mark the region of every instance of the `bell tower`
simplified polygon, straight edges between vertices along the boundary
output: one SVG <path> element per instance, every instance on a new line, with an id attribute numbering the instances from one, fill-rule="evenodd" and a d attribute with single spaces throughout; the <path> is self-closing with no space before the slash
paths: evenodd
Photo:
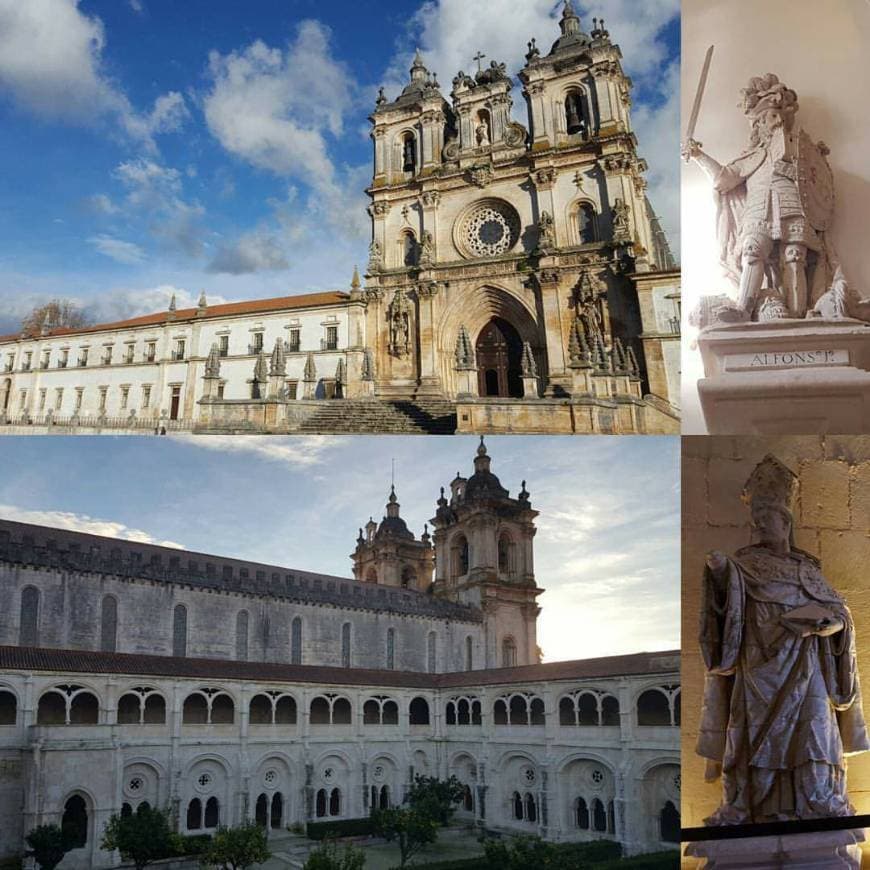
<path id="1" fill-rule="evenodd" d="M 360 529 L 355 552 L 351 555 L 354 578 L 358 580 L 426 592 L 431 584 L 434 565 L 434 555 L 427 526 L 418 541 L 400 516 L 400 506 L 392 485 L 385 514 L 379 526 L 371 518 L 364 529 Z"/>
<path id="2" fill-rule="evenodd" d="M 474 472 L 467 480 L 458 474 L 452 482 L 449 501 L 442 492 L 433 521 L 436 571 L 433 595 L 478 607 L 484 614 L 485 667 L 489 668 L 538 663 L 536 621 L 539 611 L 536 598 L 542 591 L 535 583 L 533 557 L 534 519 L 539 513 L 531 508 L 525 485 L 514 500 L 491 470 L 491 461 L 482 436 L 474 461 Z"/>

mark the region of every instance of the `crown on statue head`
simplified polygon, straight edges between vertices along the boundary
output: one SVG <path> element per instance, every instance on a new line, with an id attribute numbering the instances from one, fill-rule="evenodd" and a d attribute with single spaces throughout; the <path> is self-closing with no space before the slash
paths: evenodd
<path id="1" fill-rule="evenodd" d="M 741 90 L 742 99 L 741 107 L 746 115 L 754 117 L 769 109 L 776 109 L 786 114 L 795 114 L 798 109 L 798 100 L 796 92 L 790 89 L 773 74 L 769 73 L 763 76 L 751 78 L 747 87 Z"/>
<path id="2" fill-rule="evenodd" d="M 790 515 L 797 484 L 797 476 L 773 455 L 767 454 L 755 468 L 744 485 L 742 500 L 753 509 L 761 507 L 774 507 L 784 510 Z"/>

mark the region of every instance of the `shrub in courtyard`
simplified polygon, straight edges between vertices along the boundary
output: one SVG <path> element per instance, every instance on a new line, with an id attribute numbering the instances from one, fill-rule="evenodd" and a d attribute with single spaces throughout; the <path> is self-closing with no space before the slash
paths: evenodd
<path id="1" fill-rule="evenodd" d="M 326 840 L 314 851 L 310 854 L 302 870 L 364 870 L 365 864 L 365 856 L 362 850 L 349 845 L 340 850 L 334 841 Z"/>
<path id="2" fill-rule="evenodd" d="M 123 860 L 132 862 L 136 868 L 140 870 L 156 860 L 166 857 L 172 853 L 172 833 L 170 828 L 168 811 L 141 804 L 135 812 L 125 816 L 114 814 L 110 817 L 106 825 L 101 842 L 101 848 L 108 851 L 119 851 Z"/>
<path id="3" fill-rule="evenodd" d="M 245 870 L 256 864 L 267 861 L 271 857 L 265 829 L 254 823 L 233 828 L 219 827 L 202 856 L 201 863 L 204 868 L 219 868 L 219 870 Z"/>
<path id="4" fill-rule="evenodd" d="M 62 861 L 64 856 L 72 847 L 71 842 L 58 825 L 42 825 L 32 829 L 25 839 L 29 849 L 25 855 L 33 858 L 42 870 L 53 870 Z"/>

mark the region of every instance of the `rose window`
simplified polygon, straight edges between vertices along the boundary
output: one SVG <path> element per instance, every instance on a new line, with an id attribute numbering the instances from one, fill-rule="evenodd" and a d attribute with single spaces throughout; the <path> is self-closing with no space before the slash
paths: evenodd
<path id="1" fill-rule="evenodd" d="M 326 781 L 332 781 L 334 774 L 334 769 L 331 767 L 326 767 L 323 772 L 323 779 Z"/>
<path id="2" fill-rule="evenodd" d="M 594 769 L 591 774 L 591 779 L 596 785 L 600 785 L 604 781 L 604 776 L 603 772 L 599 769 Z"/>
<path id="3" fill-rule="evenodd" d="M 277 781 L 278 777 L 277 771 L 270 769 L 264 775 L 263 781 L 266 786 L 269 787 L 273 786 Z"/>
<path id="4" fill-rule="evenodd" d="M 198 785 L 201 790 L 206 790 L 211 785 L 212 781 L 212 777 L 210 773 L 204 772 L 198 777 L 197 782 Z"/>
<path id="5" fill-rule="evenodd" d="M 130 779 L 128 783 L 128 790 L 131 792 L 137 792 L 141 790 L 144 784 L 142 777 L 135 776 Z"/>
<path id="6" fill-rule="evenodd" d="M 384 767 L 381 765 L 377 765 L 373 771 L 373 778 L 379 781 L 384 778 Z"/>
<path id="7" fill-rule="evenodd" d="M 525 767 L 522 772 L 522 778 L 530 785 L 535 782 L 536 776 L 534 769 L 530 767 Z"/>
<path id="8" fill-rule="evenodd" d="M 461 247 L 469 257 L 488 257 L 497 256 L 508 252 L 515 246 L 519 238 L 520 226 L 519 216 L 511 206 L 503 202 L 493 200 L 480 203 L 473 208 L 461 222 L 458 238 Z"/>

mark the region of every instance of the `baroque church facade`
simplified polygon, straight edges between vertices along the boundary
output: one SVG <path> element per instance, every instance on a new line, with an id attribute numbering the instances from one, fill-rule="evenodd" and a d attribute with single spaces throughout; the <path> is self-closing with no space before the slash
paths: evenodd
<path id="1" fill-rule="evenodd" d="M 540 664 L 536 633 L 538 610 L 532 544 L 537 514 L 524 484 L 515 497 L 499 482 L 482 442 L 469 477 L 457 476 L 438 498 L 431 524 L 419 537 L 406 526 L 395 491 L 391 491 L 383 520 L 361 528 L 352 557 L 353 579 L 7 521 L 0 528 L 0 647 L 0 859 L 21 852 L 24 834 L 40 823 L 64 823 L 78 843 L 61 868 L 109 867 L 117 857 L 98 848 L 102 829 L 112 812 L 131 812 L 142 803 L 170 807 L 176 830 L 196 834 L 253 819 L 271 832 L 309 820 L 364 817 L 372 807 L 400 803 L 415 773 L 460 779 L 466 790 L 458 818 L 470 826 L 510 833 L 535 833 L 552 840 L 619 839 L 629 853 L 655 850 L 679 842 L 679 655 L 678 651 Z"/>
<path id="2" fill-rule="evenodd" d="M 532 40 L 518 78 L 527 107 L 527 125 L 512 118 L 513 80 L 497 60 L 455 76 L 448 97 L 417 53 L 407 86 L 392 101 L 381 91 L 371 118 L 375 165 L 369 192 L 372 238 L 366 271 L 344 291 L 209 306 L 204 292 L 196 308 L 169 311 L 76 331 L 45 324 L 40 334 L 0 338 L 0 411 L 9 431 L 45 431 L 184 428 L 202 432 L 387 431 L 674 433 L 679 430 L 679 274 L 646 192 L 645 170 L 631 122 L 631 81 L 622 70 L 620 50 L 600 20 L 586 33 L 569 0 L 562 13 L 559 37 L 546 54 Z"/>

